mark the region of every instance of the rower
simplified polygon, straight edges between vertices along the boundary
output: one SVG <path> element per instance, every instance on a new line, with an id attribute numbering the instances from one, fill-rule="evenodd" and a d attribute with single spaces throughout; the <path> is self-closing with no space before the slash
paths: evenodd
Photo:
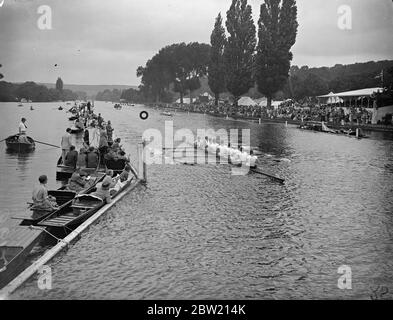
<path id="1" fill-rule="evenodd" d="M 247 163 L 247 161 L 248 154 L 243 147 L 240 147 L 239 152 L 240 150 L 239 157 L 241 162 L 241 166 L 242 165 Z"/>
<path id="2" fill-rule="evenodd" d="M 27 127 L 25 123 L 26 123 L 26 118 L 22 118 L 20 123 L 19 126 L 19 142 L 22 143 L 29 143 L 29 142 L 26 135 Z"/>
<path id="3" fill-rule="evenodd" d="M 257 165 L 256 166 L 256 162 L 258 158 L 253 154 L 253 150 L 251 150 L 249 155 L 247 157 L 246 163 L 250 168 L 251 169 L 256 169 Z"/>

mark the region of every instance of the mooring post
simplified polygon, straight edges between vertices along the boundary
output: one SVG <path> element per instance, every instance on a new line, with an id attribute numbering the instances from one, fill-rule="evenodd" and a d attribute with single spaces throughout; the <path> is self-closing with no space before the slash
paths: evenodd
<path id="1" fill-rule="evenodd" d="M 146 183 L 147 181 L 147 168 L 145 154 L 146 141 L 144 139 L 142 142 L 142 153 L 143 169 L 143 182 Z"/>
<path id="2" fill-rule="evenodd" d="M 261 118 L 259 118 L 259 124 L 261 124 Z"/>
<path id="3" fill-rule="evenodd" d="M 359 138 L 359 128 L 356 128 L 356 138 Z"/>

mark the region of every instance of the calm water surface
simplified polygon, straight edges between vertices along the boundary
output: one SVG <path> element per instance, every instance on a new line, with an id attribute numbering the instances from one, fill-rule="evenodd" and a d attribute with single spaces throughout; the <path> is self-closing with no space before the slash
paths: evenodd
<path id="1" fill-rule="evenodd" d="M 100 222 L 91 227 L 73 247 L 52 262 L 53 288 L 47 292 L 39 290 L 34 277 L 10 297 L 17 299 L 249 299 L 340 298 L 369 299 L 373 292 L 384 286 L 390 291 L 381 298 L 393 298 L 393 138 L 390 134 L 372 133 L 371 139 L 358 140 L 346 137 L 304 131 L 280 124 L 256 124 L 222 119 L 196 114 L 178 113 L 172 118 L 163 117 L 159 111 L 140 106 L 126 107 L 117 111 L 104 102 L 96 102 L 96 110 L 113 123 L 116 136 L 122 138 L 125 149 L 136 159 L 136 144 L 145 129 L 156 128 L 164 132 L 164 120 L 173 120 L 175 129 L 190 128 L 195 132 L 199 128 L 251 128 L 251 146 L 258 146 L 265 152 L 260 165 L 265 170 L 286 178 L 285 186 L 258 175 L 232 176 L 227 165 L 156 165 L 148 167 L 148 185 L 129 194 L 111 209 Z M 59 156 L 59 149 L 37 144 L 36 150 L 29 155 L 7 154 L 3 142 L 0 147 L 0 194 L 2 225 L 12 227 L 16 222 L 9 217 L 25 211 L 38 175 L 45 173 L 49 178 L 49 187 L 56 188 L 55 163 Z M 65 129 L 69 124 L 65 110 L 57 111 L 58 103 L 34 103 L 34 112 L 28 109 L 30 104 L 19 108 L 13 103 L 0 103 L 0 138 L 16 133 L 20 117 L 28 118 L 28 133 L 37 140 L 58 145 Z M 348 264 L 352 269 L 352 290 L 339 290 L 337 268 Z M 144 121 L 138 117 L 142 110 L 149 111 L 149 118 Z"/>

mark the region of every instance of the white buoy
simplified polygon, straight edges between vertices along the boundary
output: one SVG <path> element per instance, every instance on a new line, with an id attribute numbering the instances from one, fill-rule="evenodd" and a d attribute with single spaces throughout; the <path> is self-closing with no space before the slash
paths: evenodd
<path id="1" fill-rule="evenodd" d="M 285 124 L 285 126 L 288 126 L 288 121 L 286 121 Z"/>

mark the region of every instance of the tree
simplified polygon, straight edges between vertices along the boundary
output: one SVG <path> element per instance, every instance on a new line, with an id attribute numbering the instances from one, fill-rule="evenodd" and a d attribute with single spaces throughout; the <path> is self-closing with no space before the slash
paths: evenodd
<path id="1" fill-rule="evenodd" d="M 389 88 L 391 90 L 393 90 L 393 66 L 392 66 L 385 71 L 383 75 L 384 77 L 383 79 L 384 87 Z"/>
<path id="2" fill-rule="evenodd" d="M 199 78 L 207 74 L 209 61 L 210 61 L 210 45 L 195 42 L 187 44 L 183 43 L 174 46 L 174 50 L 172 54 L 171 72 L 174 77 L 174 91 L 180 93 L 180 102 L 183 103 L 183 97 L 189 90 L 190 94 L 190 102 L 191 100 L 191 92 L 201 87 Z"/>
<path id="3" fill-rule="evenodd" d="M 297 9 L 295 0 L 265 0 L 260 9 L 260 17 L 258 23 L 258 44 L 255 70 L 258 90 L 267 97 L 267 106 L 270 107 L 272 98 L 277 91 L 283 88 L 288 78 L 288 74 L 293 56 L 290 50 L 296 41 L 297 30 L 298 26 L 297 17 Z"/>
<path id="4" fill-rule="evenodd" d="M 254 86 L 253 74 L 254 54 L 256 43 L 256 29 L 252 17 L 252 11 L 251 6 L 247 4 L 247 0 L 232 0 L 231 6 L 227 13 L 226 27 L 229 35 L 224 51 L 224 59 L 226 74 L 226 86 L 228 91 L 233 95 L 234 100 L 234 104 L 237 108 L 237 102 L 242 94 L 248 93 L 248 90 Z"/>
<path id="5" fill-rule="evenodd" d="M 219 94 L 226 91 L 225 78 L 224 51 L 227 39 L 226 40 L 225 30 L 222 24 L 222 18 L 220 12 L 216 19 L 213 31 L 210 38 L 211 44 L 210 59 L 208 69 L 208 84 L 210 88 L 215 95 L 215 105 L 218 106 Z"/>
<path id="6" fill-rule="evenodd" d="M 141 66 L 137 68 L 137 76 L 142 77 L 141 84 L 141 91 L 146 98 L 151 97 L 157 102 L 165 100 L 166 101 L 171 98 L 170 89 L 170 85 L 173 84 L 173 90 L 180 93 L 181 103 L 186 92 L 190 91 L 190 95 L 193 90 L 200 88 L 199 78 L 207 74 L 207 68 L 209 60 L 210 45 L 206 44 L 195 43 L 184 44 L 186 43 L 175 44 L 162 48 L 152 59 L 148 60 L 145 67 Z"/>
<path id="7" fill-rule="evenodd" d="M 60 91 L 61 93 L 63 90 L 63 82 L 61 78 L 59 77 L 56 82 L 56 90 Z"/>

